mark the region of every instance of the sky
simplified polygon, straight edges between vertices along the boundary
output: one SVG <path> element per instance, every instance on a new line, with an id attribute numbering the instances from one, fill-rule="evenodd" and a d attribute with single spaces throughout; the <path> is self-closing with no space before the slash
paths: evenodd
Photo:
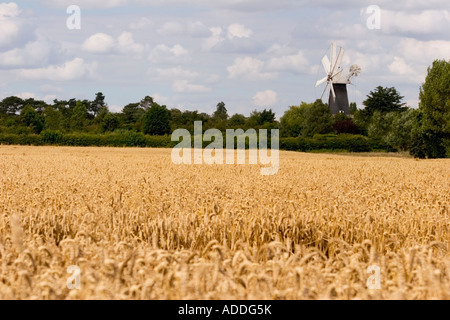
<path id="1" fill-rule="evenodd" d="M 218 103 L 224 101 L 230 115 L 240 113 L 248 116 L 253 110 L 272 109 L 280 118 L 290 106 L 320 99 L 325 85 L 315 88 L 315 83 L 326 75 L 321 60 L 333 42 L 345 49 L 342 67 L 346 73 L 353 64 L 361 66 L 362 72 L 348 87 L 349 100 L 357 103 L 360 109 L 367 95 L 379 86 L 396 88 L 410 107 L 418 107 L 419 88 L 425 80 L 427 69 L 435 59 L 450 60 L 450 5 L 447 0 L 380 1 L 282 0 L 146 0 L 39 0 L 28 1 L 0 2 L 0 99 L 14 95 L 24 98 L 31 97 L 51 102 L 55 99 L 94 99 L 97 92 L 102 92 L 111 111 L 118 112 L 128 103 L 138 102 L 146 96 L 152 96 L 157 103 L 182 110 L 197 110 L 210 114 L 214 112 Z M 71 5 L 78 6 L 79 12 L 72 9 Z"/>

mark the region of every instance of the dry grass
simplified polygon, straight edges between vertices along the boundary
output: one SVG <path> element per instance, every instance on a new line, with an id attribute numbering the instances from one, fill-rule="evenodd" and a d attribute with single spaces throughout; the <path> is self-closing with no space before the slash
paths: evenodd
<path id="1" fill-rule="evenodd" d="M 365 157 L 281 152 L 279 173 L 275 176 L 261 176 L 259 166 L 176 166 L 171 163 L 170 150 L 129 149 L 0 147 L 0 299 L 450 299 L 450 217 L 450 160 L 420 161 L 405 158 Z M 373 265 L 381 267 L 381 290 L 367 290 L 367 268 Z M 68 277 L 67 268 L 73 264 L 81 268 L 81 290 L 68 290 L 66 283 Z"/>

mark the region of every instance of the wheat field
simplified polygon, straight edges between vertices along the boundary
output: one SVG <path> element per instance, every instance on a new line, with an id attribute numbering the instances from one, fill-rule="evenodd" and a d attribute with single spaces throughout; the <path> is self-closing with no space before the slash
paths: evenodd
<path id="1" fill-rule="evenodd" d="M 392 299 L 450 299 L 450 293 L 450 191 L 450 160 L 416 160 L 407 158 L 354 156 L 280 152 L 280 171 L 275 176 L 260 176 L 260 165 L 174 165 L 171 161 L 171 150 L 142 149 L 29 147 L 0 146 L 0 299 L 150 299 L 239 300 Z M 370 266 L 379 268 L 380 289 L 368 288 Z M 70 265 L 79 268 L 80 288 L 69 290 Z"/>

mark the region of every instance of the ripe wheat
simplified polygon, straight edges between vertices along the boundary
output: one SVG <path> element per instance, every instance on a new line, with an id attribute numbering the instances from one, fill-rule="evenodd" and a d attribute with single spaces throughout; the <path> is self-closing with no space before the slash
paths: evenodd
<path id="1" fill-rule="evenodd" d="M 89 148 L 11 147 L 0 146 L 0 299 L 450 299 L 450 211 L 450 162 L 446 160 L 420 161 L 404 158 L 345 156 L 280 152 L 280 171 L 275 176 L 260 176 L 260 165 L 173 165 L 170 150 Z M 368 267 L 374 265 L 381 269 L 381 290 L 367 289 Z M 67 268 L 75 265 L 81 269 L 81 289 L 69 291 Z"/>

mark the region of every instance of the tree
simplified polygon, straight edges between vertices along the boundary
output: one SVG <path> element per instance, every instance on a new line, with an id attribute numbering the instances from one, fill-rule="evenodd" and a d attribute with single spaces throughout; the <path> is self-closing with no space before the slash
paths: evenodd
<path id="1" fill-rule="evenodd" d="M 314 102 L 313 106 L 306 111 L 305 116 L 304 129 L 303 127 L 302 135 L 308 137 L 312 137 L 316 134 L 325 134 L 333 132 L 333 124 L 332 115 L 328 105 L 323 103 L 322 100 L 319 99 Z"/>
<path id="2" fill-rule="evenodd" d="M 143 109 L 146 112 L 152 107 L 154 103 L 155 103 L 153 98 L 149 96 L 147 96 L 139 103 L 139 107 Z"/>
<path id="3" fill-rule="evenodd" d="M 383 142 L 396 148 L 405 151 L 411 147 L 413 139 L 413 134 L 415 122 L 417 118 L 419 111 L 416 109 L 409 108 L 407 111 L 399 113 L 397 112 L 391 113 L 392 115 L 391 127 L 387 135 L 383 137 Z"/>
<path id="4" fill-rule="evenodd" d="M 123 118 L 125 123 L 128 124 L 136 123 L 145 113 L 145 109 L 141 107 L 139 103 L 133 103 L 126 105 L 122 110 Z"/>
<path id="5" fill-rule="evenodd" d="M 72 114 L 70 118 L 70 128 L 75 131 L 82 131 L 85 127 L 88 114 L 86 105 L 81 101 L 77 101 L 75 108 L 73 110 Z"/>
<path id="6" fill-rule="evenodd" d="M 373 91 L 371 91 L 367 98 L 363 103 L 366 107 L 363 111 L 366 117 L 371 117 L 375 111 L 380 111 L 378 112 L 385 113 L 395 111 L 402 111 L 406 110 L 402 101 L 404 97 L 400 95 L 394 87 L 390 88 L 384 88 L 379 86 Z"/>
<path id="7" fill-rule="evenodd" d="M 384 114 L 379 111 L 375 111 L 371 118 L 370 125 L 369 123 L 368 130 L 368 136 L 373 139 L 381 141 L 389 132 L 391 128 L 393 118 L 391 113 Z"/>
<path id="8" fill-rule="evenodd" d="M 439 158 L 450 157 L 450 61 L 440 60 L 435 60 L 430 68 L 428 68 L 428 73 L 425 81 L 420 90 L 420 94 L 419 113 L 417 117 L 416 126 L 414 130 L 414 136 L 413 147 L 411 152 L 414 156 L 418 157 Z"/>
<path id="9" fill-rule="evenodd" d="M 103 118 L 102 123 L 102 127 L 104 131 L 114 131 L 118 128 L 120 123 L 118 115 L 113 113 L 107 113 Z"/>
<path id="10" fill-rule="evenodd" d="M 303 101 L 300 106 L 291 106 L 280 119 L 282 135 L 290 137 L 298 137 L 302 132 L 303 128 L 305 124 L 305 115 L 307 110 L 313 106 L 313 104 L 309 104 Z"/>
<path id="11" fill-rule="evenodd" d="M 270 108 L 269 110 L 265 109 L 261 111 L 254 110 L 251 114 L 248 120 L 248 126 L 251 127 L 256 127 L 274 123 L 277 121 L 275 120 L 276 116 L 275 113 Z"/>
<path id="12" fill-rule="evenodd" d="M 44 121 L 43 117 L 37 114 L 37 113 L 32 106 L 28 105 L 21 110 L 20 117 L 20 121 L 21 121 L 23 125 L 32 129 L 34 133 L 38 134 L 43 130 L 44 126 Z"/>
<path id="13" fill-rule="evenodd" d="M 350 104 L 350 114 L 353 115 L 358 111 L 357 104 L 358 103 L 353 102 L 351 103 Z"/>
<path id="14" fill-rule="evenodd" d="M 62 114 L 59 110 L 56 110 L 53 106 L 49 106 L 44 109 L 43 115 L 44 113 L 45 123 L 45 128 L 49 130 L 54 130 L 52 131 L 60 130 L 62 127 L 63 122 L 64 118 Z"/>
<path id="15" fill-rule="evenodd" d="M 229 125 L 234 128 L 242 128 L 245 124 L 247 120 L 247 119 L 244 115 L 240 114 L 234 114 L 229 120 Z"/>
<path id="16" fill-rule="evenodd" d="M 101 108 L 105 107 L 106 105 L 105 101 L 105 97 L 102 92 L 98 92 L 97 94 L 96 92 L 96 98 L 90 103 L 86 102 L 88 101 L 83 101 L 83 103 L 87 106 L 87 110 L 92 113 L 95 118 L 98 114 Z"/>
<path id="17" fill-rule="evenodd" d="M 14 96 L 4 98 L 0 104 L 0 114 L 8 115 L 9 116 L 13 116 L 17 114 L 23 107 L 24 106 L 24 102 L 21 98 Z"/>
<path id="18" fill-rule="evenodd" d="M 47 103 L 41 100 L 36 100 L 33 98 L 29 98 L 23 101 L 23 105 L 26 106 L 28 105 L 32 107 L 38 113 L 42 113 L 43 111 L 48 105 Z"/>
<path id="19" fill-rule="evenodd" d="M 225 106 L 225 102 L 221 102 L 217 104 L 217 108 L 212 117 L 213 119 L 217 120 L 224 121 L 228 120 L 229 117 L 228 112 Z"/>
<path id="20" fill-rule="evenodd" d="M 154 102 L 149 110 L 144 114 L 142 122 L 142 127 L 144 134 L 153 135 L 165 135 L 170 133 L 170 116 L 169 112 L 165 106 L 160 106 Z"/>

